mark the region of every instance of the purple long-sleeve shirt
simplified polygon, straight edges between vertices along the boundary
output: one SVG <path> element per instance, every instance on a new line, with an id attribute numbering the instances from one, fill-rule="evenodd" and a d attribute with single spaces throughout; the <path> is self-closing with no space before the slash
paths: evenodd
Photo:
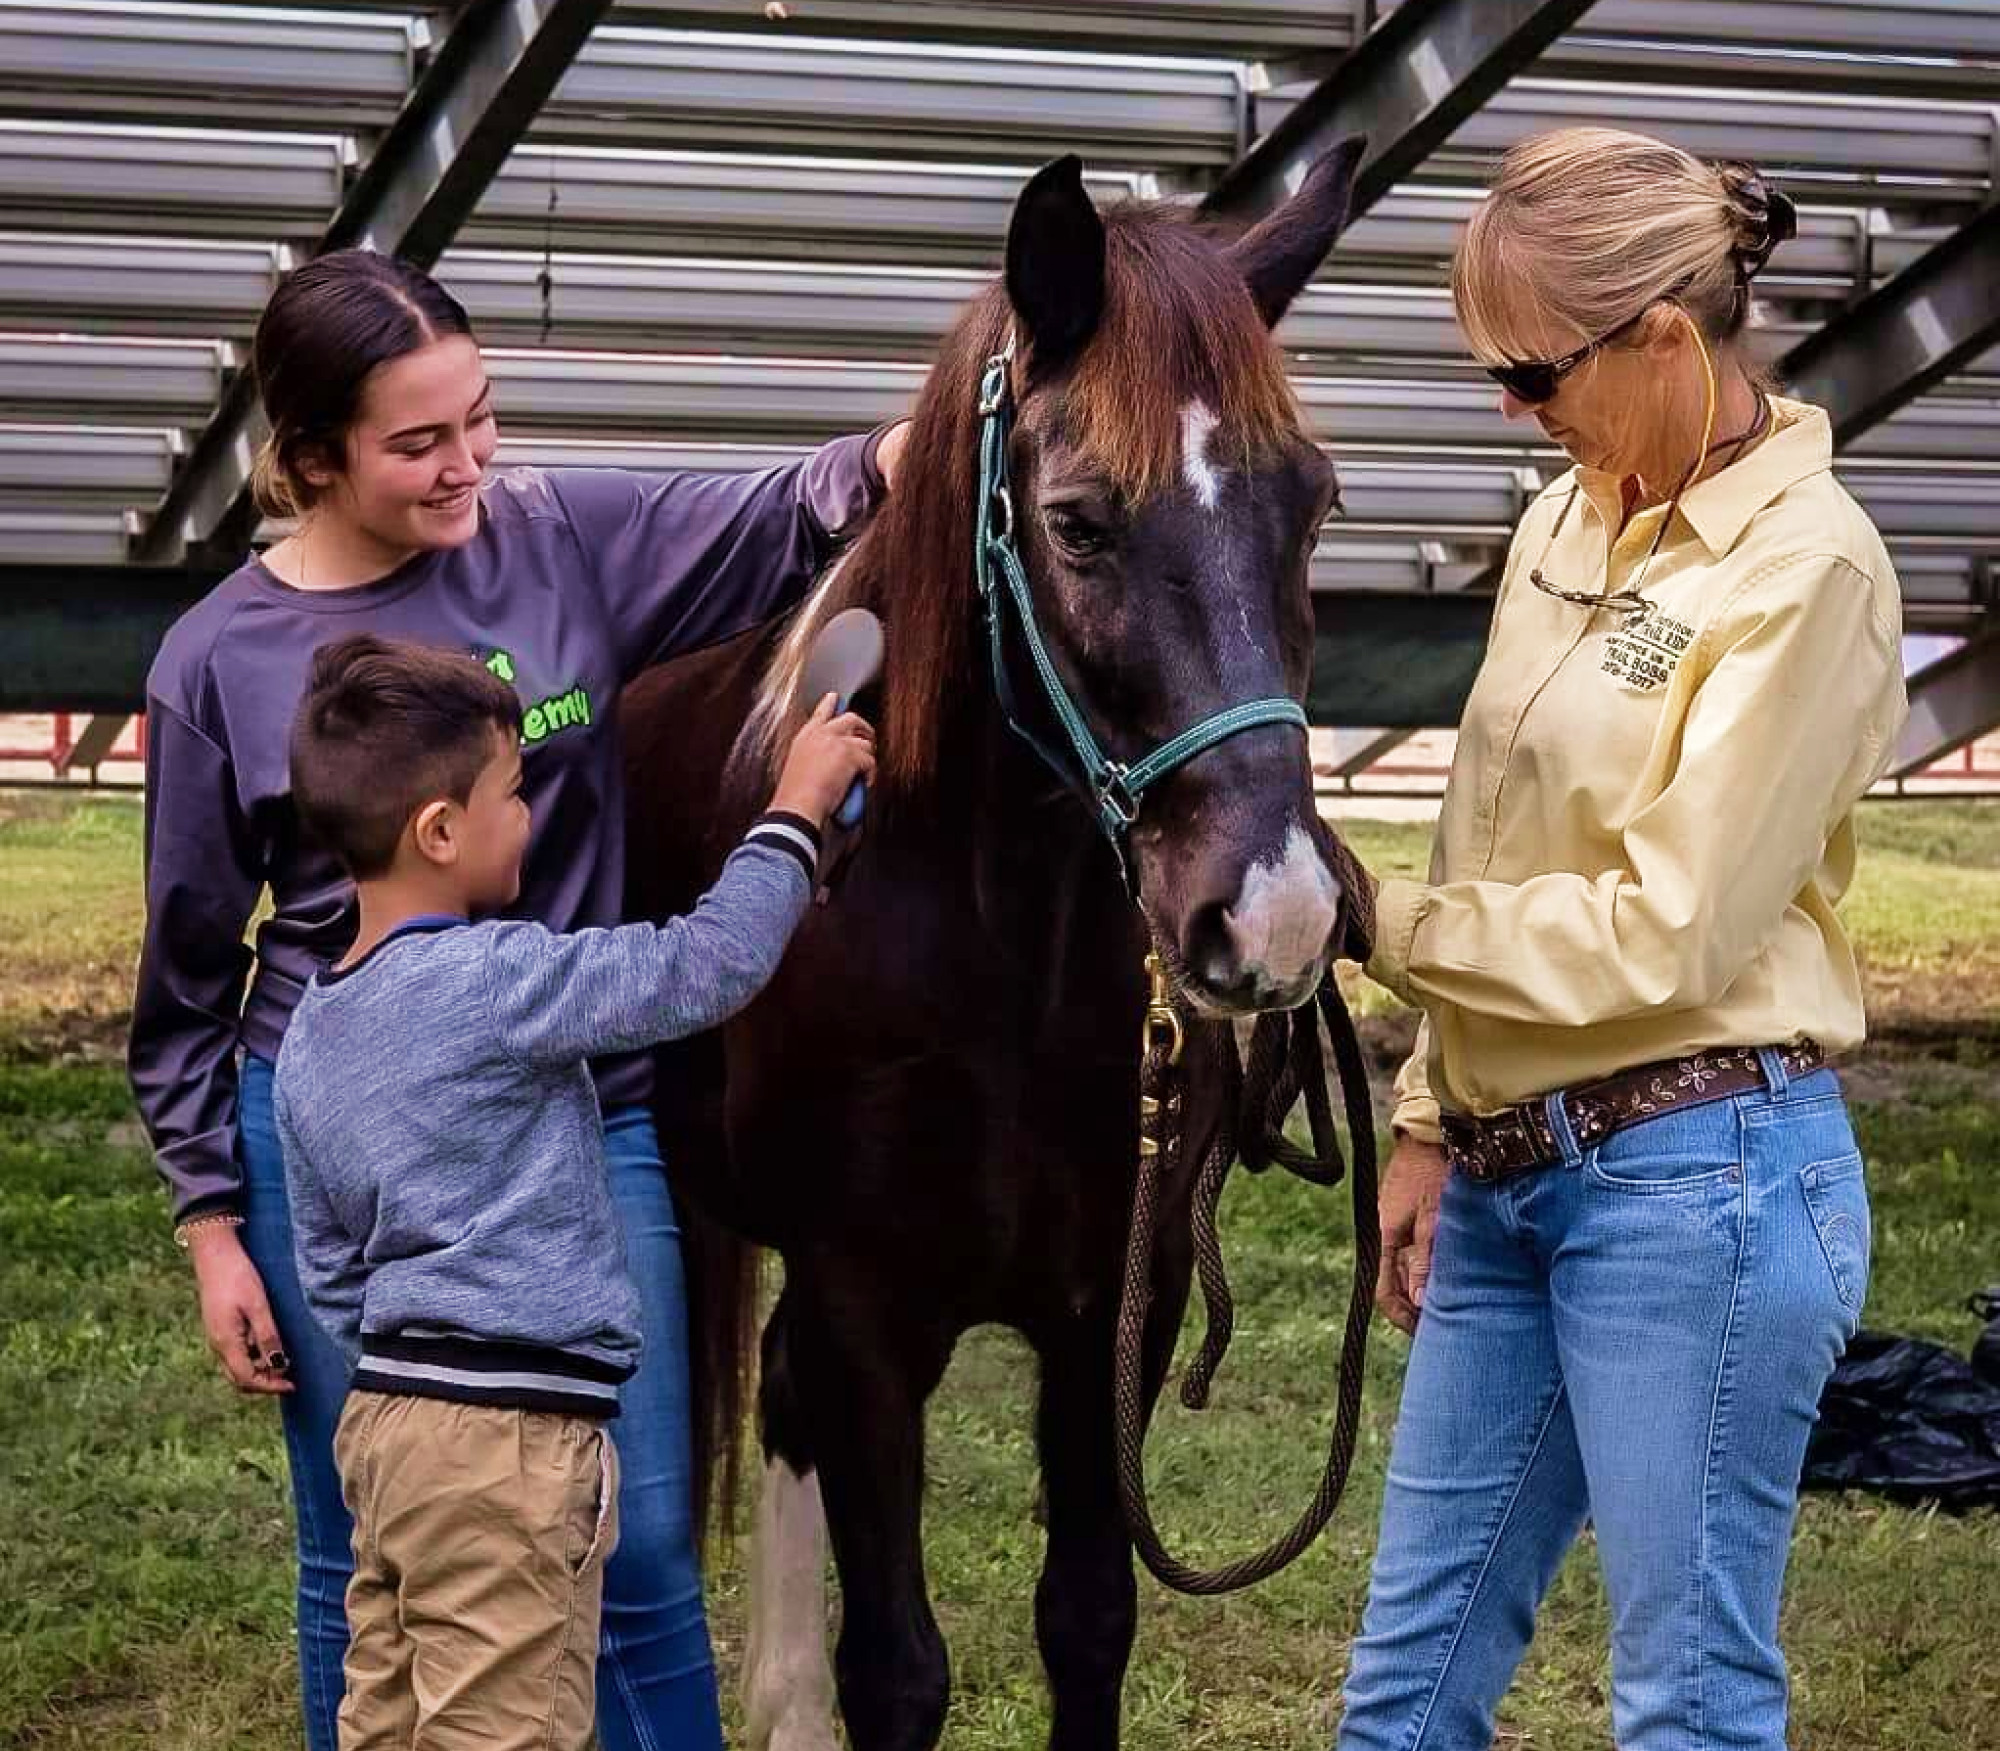
<path id="1" fill-rule="evenodd" d="M 133 1087 L 178 1219 L 241 1205 L 242 1175 L 235 1149 L 239 1047 L 273 1060 L 305 982 L 347 950 L 357 925 L 353 886 L 327 852 L 302 838 L 289 793 L 288 734 L 315 648 L 358 630 L 473 652 L 515 686 L 522 700 L 525 789 L 534 821 L 515 915 L 563 933 L 622 920 L 624 800 L 613 708 L 620 687 L 647 665 L 724 639 L 789 607 L 881 496 L 875 434 L 834 441 L 798 463 L 751 474 L 643 477 L 612 471 L 515 469 L 488 479 L 479 534 L 461 548 L 419 554 L 384 578 L 357 588 L 310 593 L 286 586 L 256 559 L 235 571 L 171 628 L 149 673 L 146 826 L 147 919 L 127 1058 Z M 650 1091 L 646 1060 L 626 1057 L 594 1065 L 605 1108 L 642 1101 Z M 249 949 L 245 930 L 266 885 L 274 906 Z"/>

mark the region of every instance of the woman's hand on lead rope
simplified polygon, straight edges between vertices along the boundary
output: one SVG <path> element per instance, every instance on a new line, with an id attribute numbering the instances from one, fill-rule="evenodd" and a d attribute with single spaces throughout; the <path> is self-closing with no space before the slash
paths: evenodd
<path id="1" fill-rule="evenodd" d="M 1441 1146 L 1400 1135 L 1391 1154 L 1378 1199 L 1382 1248 L 1375 1299 L 1378 1309 L 1391 1323 L 1407 1333 L 1415 1333 L 1429 1274 L 1438 1212 L 1449 1164 Z"/>
<path id="2" fill-rule="evenodd" d="M 197 1277 L 201 1315 L 208 1342 L 231 1383 L 244 1394 L 279 1395 L 290 1393 L 294 1386 L 287 1373 L 288 1362 L 261 1278 L 232 1225 L 205 1225 L 187 1235 L 188 1249 Z"/>

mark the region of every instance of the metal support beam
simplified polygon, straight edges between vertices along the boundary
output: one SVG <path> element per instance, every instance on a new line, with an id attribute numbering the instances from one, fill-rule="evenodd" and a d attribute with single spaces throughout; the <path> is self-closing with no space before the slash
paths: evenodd
<path id="1" fill-rule="evenodd" d="M 1458 722 L 1484 652 L 1493 609 L 1491 596 L 1454 593 L 1343 591 L 1315 592 L 1316 651 L 1307 701 L 1308 718 L 1318 726 L 1418 729 L 1452 726 Z"/>
<path id="2" fill-rule="evenodd" d="M 77 740 L 56 762 L 56 775 L 62 777 L 79 768 L 86 769 L 95 783 L 98 766 L 109 754 L 132 717 L 124 712 L 101 712 L 91 716 Z"/>
<path id="3" fill-rule="evenodd" d="M 219 579 L 214 567 L 152 569 L 119 564 L 92 567 L 0 566 L 0 712 L 49 711 L 129 713 L 143 706 L 145 676 L 167 628 Z M 1483 652 L 1492 603 L 1487 597 L 1388 591 L 1315 592 L 1313 604 L 1319 631 L 1308 711 L 1317 725 L 1422 728 L 1455 724 Z"/>
<path id="4" fill-rule="evenodd" d="M 1332 732 L 1332 759 L 1321 770 L 1327 775 L 1343 779 L 1350 779 L 1364 772 L 1387 754 L 1410 739 L 1416 730 L 1405 727 L 1388 730 L 1362 729 L 1339 729 Z"/>
<path id="5" fill-rule="evenodd" d="M 1370 142 L 1356 181 L 1350 216 L 1359 215 L 1418 166 L 1466 119 L 1585 12 L 1590 0 L 1402 0 L 1327 77 L 1227 172 L 1201 205 L 1205 215 L 1255 221 L 1276 208 L 1298 185 L 1309 166 L 1342 138 L 1363 132 Z"/>
<path id="6" fill-rule="evenodd" d="M 1909 684 L 1910 713 L 1890 768 L 1890 777 L 1909 777 L 2000 726 L 2000 630 L 1979 637 L 1913 676 Z"/>
<path id="7" fill-rule="evenodd" d="M 429 266 L 437 260 L 611 4 L 611 0 L 471 0 L 352 186 L 312 253 L 361 244 Z M 142 565 L 170 564 L 203 549 L 211 560 L 233 562 L 246 549 L 257 518 L 248 491 L 251 462 L 264 430 L 250 373 L 233 376 L 182 470 L 134 541 L 133 558 Z"/>
<path id="8" fill-rule="evenodd" d="M 90 567 L 0 567 L 0 712 L 66 711 L 128 713 L 143 705 L 145 676 L 167 630 L 216 580 L 216 573 L 117 565 Z"/>
<path id="9" fill-rule="evenodd" d="M 1995 204 L 1928 250 L 1878 289 L 1793 348 L 1778 362 L 1777 371 L 1794 397 L 1826 407 L 1832 420 L 1835 448 L 1841 449 L 2000 340 L 2000 204 Z"/>

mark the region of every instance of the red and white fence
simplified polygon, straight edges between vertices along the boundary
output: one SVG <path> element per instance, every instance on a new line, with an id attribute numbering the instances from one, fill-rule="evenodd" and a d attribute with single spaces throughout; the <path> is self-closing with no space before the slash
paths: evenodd
<path id="1" fill-rule="evenodd" d="M 0 785 L 61 783 L 118 788 L 142 784 L 145 737 L 144 718 L 94 719 L 85 714 L 55 713 L 38 715 L 0 715 Z M 1340 748 L 1331 731 L 1313 731 L 1313 751 L 1321 799 L 1399 798 L 1417 800 L 1442 792 L 1456 740 L 1451 731 L 1421 731 L 1389 746 L 1357 772 L 1340 773 Z M 2000 733 L 1978 740 L 1908 779 L 1879 787 L 1883 794 L 2000 794 Z"/>

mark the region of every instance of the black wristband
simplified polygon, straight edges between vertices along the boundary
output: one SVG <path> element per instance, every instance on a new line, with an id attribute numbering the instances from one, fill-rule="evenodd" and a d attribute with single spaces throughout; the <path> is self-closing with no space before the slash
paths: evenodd
<path id="1" fill-rule="evenodd" d="M 744 845 L 760 845 L 789 854 L 799 862 L 810 882 L 816 880 L 822 838 L 817 826 L 804 817 L 790 811 L 774 810 L 762 814 L 753 821 L 743 840 Z"/>

